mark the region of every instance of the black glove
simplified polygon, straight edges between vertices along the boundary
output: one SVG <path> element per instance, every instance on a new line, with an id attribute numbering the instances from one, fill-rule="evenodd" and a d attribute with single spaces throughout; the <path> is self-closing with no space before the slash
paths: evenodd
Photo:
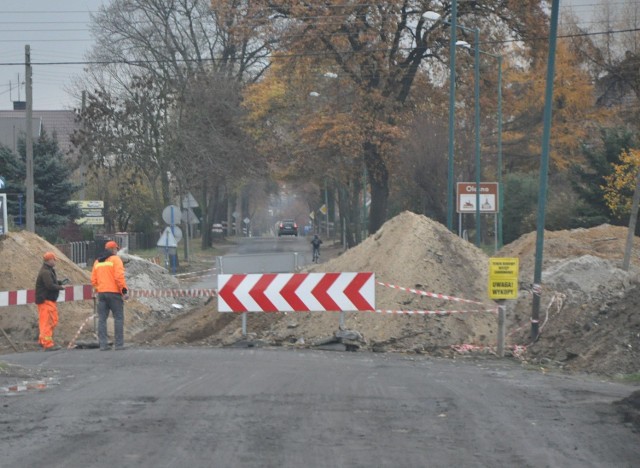
<path id="1" fill-rule="evenodd" d="M 128 294 L 128 289 L 126 288 L 122 288 L 122 294 L 123 296 Z"/>

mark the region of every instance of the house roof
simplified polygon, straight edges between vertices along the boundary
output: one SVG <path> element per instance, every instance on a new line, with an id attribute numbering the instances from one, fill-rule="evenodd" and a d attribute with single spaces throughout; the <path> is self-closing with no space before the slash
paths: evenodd
<path id="1" fill-rule="evenodd" d="M 71 110 L 41 110 L 43 111 L 32 110 L 32 121 L 33 137 L 37 138 L 42 134 L 43 128 L 51 137 L 55 132 L 61 152 L 66 155 L 71 152 L 72 147 L 70 139 L 75 129 L 80 128 L 75 121 L 75 113 Z M 0 110 L 0 143 L 6 146 L 12 150 L 17 152 L 17 146 L 18 138 L 26 133 L 26 110 Z"/>

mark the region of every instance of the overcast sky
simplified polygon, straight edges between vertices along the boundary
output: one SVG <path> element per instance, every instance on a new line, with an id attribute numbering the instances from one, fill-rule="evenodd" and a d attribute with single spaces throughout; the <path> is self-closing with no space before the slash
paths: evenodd
<path id="1" fill-rule="evenodd" d="M 70 109 L 79 105 L 66 91 L 73 77 L 82 73 L 82 65 L 61 64 L 67 62 L 83 62 L 86 52 L 93 43 L 88 29 L 90 12 L 96 12 L 102 4 L 109 4 L 111 0 L 0 0 L 0 109 L 12 109 L 12 101 L 25 99 L 24 77 L 25 45 L 30 44 L 33 69 L 33 110 L 58 109 Z M 576 14 L 586 23 L 592 21 L 593 12 L 597 10 L 602 0 L 560 0 L 561 8 L 571 6 Z M 622 4 L 624 0 L 610 0 L 612 4 Z"/>

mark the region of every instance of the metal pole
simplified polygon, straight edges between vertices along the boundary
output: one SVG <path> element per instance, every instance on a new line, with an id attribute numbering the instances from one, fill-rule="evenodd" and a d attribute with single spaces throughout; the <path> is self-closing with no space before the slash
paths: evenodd
<path id="1" fill-rule="evenodd" d="M 498 248 L 503 247 L 503 228 L 502 224 L 503 220 L 503 200 L 502 177 L 503 173 L 502 148 L 502 122 L 503 118 L 502 109 L 502 55 L 497 55 L 498 65 L 498 163 L 498 225 L 497 229 L 498 243 Z"/>
<path id="2" fill-rule="evenodd" d="M 33 149 L 32 111 L 32 73 L 30 55 L 30 46 L 26 44 L 25 49 L 26 77 L 26 138 L 25 142 L 26 146 L 26 225 L 27 231 L 35 232 L 35 209 L 34 186 L 34 172 Z"/>
<path id="3" fill-rule="evenodd" d="M 328 195 L 327 180 L 325 177 L 325 206 L 326 212 L 325 216 L 326 226 L 326 234 L 327 240 L 329 237 L 329 216 Z"/>
<path id="4" fill-rule="evenodd" d="M 362 217 L 362 240 L 366 239 L 367 230 L 367 226 L 366 205 L 366 193 L 367 179 L 366 181 L 367 176 L 366 165 L 363 170 L 363 194 Z"/>
<path id="5" fill-rule="evenodd" d="M 549 160 L 549 151 L 553 96 L 553 82 L 555 71 L 555 62 L 558 18 L 559 0 L 553 0 L 552 3 L 549 48 L 545 98 L 544 119 L 544 128 L 543 133 L 539 191 L 538 204 L 536 246 L 534 277 L 534 291 L 532 307 L 531 328 L 531 337 L 534 342 L 538 339 L 539 331 L 539 312 L 540 306 L 542 261 L 544 241 L 545 208 L 546 202 Z"/>
<path id="6" fill-rule="evenodd" d="M 640 170 L 636 177 L 636 186 L 633 197 L 627 236 L 625 247 L 622 270 L 629 271 L 630 260 L 633 244 L 633 240 L 635 233 L 640 197 Z"/>
<path id="7" fill-rule="evenodd" d="M 447 206 L 447 227 L 449 231 L 453 231 L 454 201 L 454 196 L 453 192 L 455 175 L 454 174 L 454 145 L 455 123 L 455 80 L 456 74 L 455 72 L 457 32 L 457 0 L 452 0 L 451 5 L 451 23 L 450 44 L 450 76 L 449 99 L 449 130 L 448 151 Z"/>
<path id="8" fill-rule="evenodd" d="M 480 193 L 481 171 L 480 162 L 481 158 L 480 137 L 480 107 L 479 96 L 480 92 L 479 83 L 479 56 L 480 52 L 479 45 L 479 30 L 477 27 L 474 31 L 475 40 L 474 61 L 474 75 L 475 83 L 474 87 L 475 103 L 475 151 L 476 193 L 476 246 L 480 248 L 481 242 L 481 230 L 480 207 Z"/>
<path id="9" fill-rule="evenodd" d="M 22 221 L 23 217 L 23 203 L 22 205 L 23 199 L 23 194 L 18 194 L 19 204 L 19 219 L 18 226 L 20 226 L 21 227 L 23 223 Z"/>
<path id="10" fill-rule="evenodd" d="M 497 351 L 498 357 L 504 357 L 505 337 L 506 307 L 503 300 L 497 300 L 498 306 L 498 328 L 497 347 Z"/>

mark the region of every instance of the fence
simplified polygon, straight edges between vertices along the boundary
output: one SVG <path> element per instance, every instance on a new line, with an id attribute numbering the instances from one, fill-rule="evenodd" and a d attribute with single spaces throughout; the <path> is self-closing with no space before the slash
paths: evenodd
<path id="1" fill-rule="evenodd" d="M 56 246 L 60 251 L 75 263 L 82 267 L 86 267 L 88 263 L 93 263 L 97 253 L 96 250 L 96 241 L 81 241 L 77 242 L 72 242 L 64 244 L 57 244 Z"/>
<path id="2" fill-rule="evenodd" d="M 75 263 L 82 267 L 92 264 L 97 256 L 104 251 L 104 247 L 107 241 L 111 240 L 115 240 L 121 248 L 127 248 L 129 252 L 137 250 L 143 250 L 156 248 L 156 234 L 137 233 L 133 233 L 119 233 L 96 236 L 93 241 L 81 241 L 62 244 L 56 244 L 56 246 L 61 252 Z"/>

